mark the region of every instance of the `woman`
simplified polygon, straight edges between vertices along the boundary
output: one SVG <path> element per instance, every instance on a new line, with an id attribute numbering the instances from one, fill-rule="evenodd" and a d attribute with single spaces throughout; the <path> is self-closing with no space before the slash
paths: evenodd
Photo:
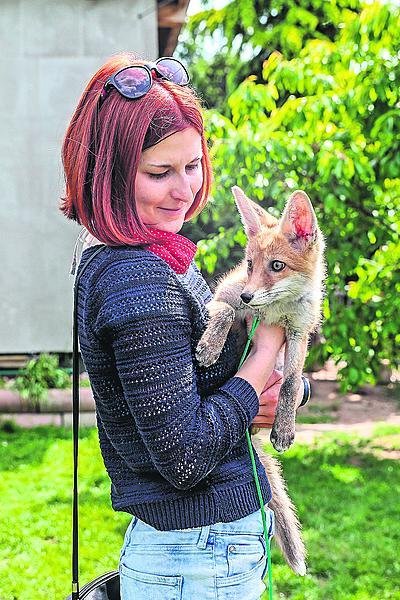
<path id="1" fill-rule="evenodd" d="M 193 260 L 196 246 L 178 233 L 184 223 L 199 213 L 208 200 L 212 177 L 200 105 L 183 66 L 173 59 L 161 59 L 151 64 L 125 52 L 108 60 L 88 83 L 67 130 L 62 150 L 67 188 L 61 211 L 85 227 L 92 243 L 83 251 L 79 269 L 91 259 L 99 242 L 106 246 L 86 267 L 79 284 L 78 317 L 81 352 L 94 394 L 101 452 L 111 481 L 112 508 L 134 515 L 125 536 L 120 562 L 122 600 L 183 598 L 258 599 L 263 591 L 266 562 L 261 515 L 244 433 L 253 424 L 271 426 L 281 379 L 273 367 L 284 340 L 282 328 L 259 325 L 250 355 L 238 371 L 240 353 L 235 332 L 230 334 L 217 364 L 202 369 L 194 359 L 196 346 L 205 327 L 210 291 Z M 257 466 L 264 502 L 272 495 L 265 472 L 257 457 Z M 266 509 L 272 532 L 272 513 Z"/>

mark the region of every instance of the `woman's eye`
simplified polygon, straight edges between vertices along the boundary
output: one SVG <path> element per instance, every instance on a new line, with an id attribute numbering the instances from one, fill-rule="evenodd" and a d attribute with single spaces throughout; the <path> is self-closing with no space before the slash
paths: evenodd
<path id="1" fill-rule="evenodd" d="M 167 175 L 168 173 L 168 171 L 167 171 L 163 173 L 149 173 L 149 176 L 152 178 L 157 179 L 161 179 Z"/>
<path id="2" fill-rule="evenodd" d="M 270 265 L 272 270 L 276 272 L 282 271 L 285 267 L 286 265 L 284 262 L 276 260 L 273 260 Z"/>
<path id="3" fill-rule="evenodd" d="M 251 259 L 248 259 L 247 262 L 248 269 L 250 272 L 253 268 L 253 263 Z"/>
<path id="4" fill-rule="evenodd" d="M 166 172 L 160 173 L 148 173 L 149 176 L 154 179 L 161 179 L 167 176 L 169 172 L 168 169 Z M 187 165 L 186 169 L 190 170 L 188 171 L 193 171 L 197 169 L 199 166 L 200 162 L 199 162 L 195 164 L 191 164 Z"/>

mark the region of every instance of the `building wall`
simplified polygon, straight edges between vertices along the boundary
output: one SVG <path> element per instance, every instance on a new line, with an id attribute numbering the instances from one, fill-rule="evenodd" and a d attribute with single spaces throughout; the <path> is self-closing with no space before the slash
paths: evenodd
<path id="1" fill-rule="evenodd" d="M 74 243 L 80 228 L 66 219 L 58 210 L 59 199 L 63 192 L 63 176 L 60 155 L 62 138 L 69 119 L 88 80 L 109 55 L 122 50 L 133 50 L 148 58 L 157 58 L 157 17 L 156 0 L 0 0 L 0 257 L 1 261 L 0 330 L 0 353 L 67 352 L 71 351 L 72 278 L 68 275 Z"/>

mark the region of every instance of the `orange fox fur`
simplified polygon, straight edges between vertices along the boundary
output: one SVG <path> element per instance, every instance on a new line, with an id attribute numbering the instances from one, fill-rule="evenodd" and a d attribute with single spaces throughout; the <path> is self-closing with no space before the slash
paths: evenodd
<path id="1" fill-rule="evenodd" d="M 235 186 L 232 190 L 248 239 L 244 260 L 223 278 L 216 290 L 213 300 L 207 305 L 210 320 L 197 348 L 197 358 L 201 364 L 206 366 L 215 362 L 221 352 L 230 328 L 234 323 L 239 332 L 247 314 L 258 315 L 266 324 L 278 324 L 286 329 L 286 341 L 282 385 L 280 391 L 275 419 L 270 436 L 273 446 L 280 452 L 290 447 L 294 439 L 296 406 L 299 402 L 298 395 L 302 392 L 301 379 L 309 336 L 319 323 L 325 273 L 323 255 L 324 243 L 311 202 L 304 191 L 296 191 L 290 196 L 279 221 L 248 198 L 240 188 Z M 274 495 L 270 504 L 276 515 L 276 539 L 292 569 L 299 574 L 305 574 L 305 551 L 294 507 L 286 493 L 285 485 L 278 462 L 258 448 L 258 452 L 267 472 Z"/>

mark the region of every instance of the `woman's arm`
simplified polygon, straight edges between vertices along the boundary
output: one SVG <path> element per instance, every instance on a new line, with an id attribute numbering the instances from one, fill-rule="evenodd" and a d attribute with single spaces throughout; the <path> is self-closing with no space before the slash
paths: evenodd
<path id="1" fill-rule="evenodd" d="M 116 283 L 115 278 L 108 272 L 106 289 L 97 289 L 100 309 L 97 316 L 95 330 L 97 337 L 107 341 L 115 358 L 115 364 L 125 397 L 141 437 L 157 470 L 175 487 L 182 490 L 189 489 L 200 482 L 213 470 L 244 435 L 258 411 L 258 394 L 246 378 L 251 369 L 260 369 L 259 357 L 253 356 L 249 365 L 208 396 L 199 396 L 191 346 L 191 323 L 187 303 L 175 278 L 168 273 L 161 280 L 160 274 L 148 273 L 140 266 L 127 263 L 124 282 Z"/>
<path id="2" fill-rule="evenodd" d="M 237 373 L 237 375 L 247 380 L 253 387 L 259 397 L 265 387 L 266 383 L 271 375 L 276 364 L 277 357 L 285 339 L 284 329 L 278 326 L 272 325 L 268 326 L 262 323 L 258 326 L 253 338 L 252 347 L 247 359 Z"/>

